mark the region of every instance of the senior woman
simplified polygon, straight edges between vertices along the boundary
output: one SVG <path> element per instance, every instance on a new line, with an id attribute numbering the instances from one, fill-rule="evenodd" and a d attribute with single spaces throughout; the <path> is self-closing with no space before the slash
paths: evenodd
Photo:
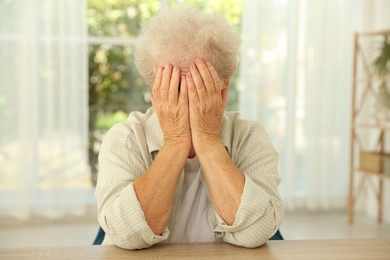
<path id="1" fill-rule="evenodd" d="M 230 79 L 236 68 L 239 45 L 238 37 L 222 15 L 214 13 L 205 14 L 193 7 L 163 11 L 143 27 L 136 46 L 135 59 L 139 72 L 152 87 L 152 107 L 146 113 L 132 112 L 127 120 L 116 125 L 105 136 L 99 155 L 99 175 L 96 190 L 99 223 L 106 233 L 104 244 L 114 244 L 122 248 L 131 249 L 146 248 L 160 242 L 225 242 L 249 248 L 261 246 L 276 232 L 283 218 L 284 206 L 277 189 L 280 181 L 277 171 L 278 155 L 260 124 L 240 119 L 237 113 L 224 112 L 226 106 Z"/>

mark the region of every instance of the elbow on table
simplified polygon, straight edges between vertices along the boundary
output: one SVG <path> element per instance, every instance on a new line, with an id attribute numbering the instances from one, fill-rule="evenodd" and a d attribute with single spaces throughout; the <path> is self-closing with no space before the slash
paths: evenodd
<path id="1" fill-rule="evenodd" d="M 114 245 L 120 248 L 128 250 L 135 250 L 147 248 L 152 246 L 153 245 L 148 243 L 141 237 L 134 233 L 130 234 L 127 231 L 126 233 L 114 231 L 110 229 L 105 221 L 100 223 L 101 226 L 105 232 L 105 236 L 103 244 L 108 245 Z"/>
<path id="2" fill-rule="evenodd" d="M 138 246 L 133 244 L 123 243 L 114 243 L 117 247 L 128 250 L 132 250 L 131 251 L 143 249 L 151 247 L 151 246 L 147 245 L 149 246 Z"/>
<path id="3" fill-rule="evenodd" d="M 226 233 L 223 240 L 228 243 L 238 246 L 248 248 L 256 248 L 261 246 L 265 244 L 277 231 L 279 225 L 275 221 L 274 225 L 264 226 L 260 222 L 255 224 L 250 228 L 238 232 Z"/>
<path id="4" fill-rule="evenodd" d="M 135 240 L 134 239 L 130 240 L 123 239 L 115 236 L 114 237 L 110 236 L 110 242 L 116 246 L 123 249 L 130 250 L 138 250 L 148 248 L 152 246 L 141 239 Z"/>
<path id="5" fill-rule="evenodd" d="M 267 239 L 263 239 L 260 238 L 256 239 L 252 239 L 249 241 L 230 240 L 225 240 L 225 242 L 226 242 L 233 245 L 246 248 L 257 248 L 265 244 L 268 240 Z"/>

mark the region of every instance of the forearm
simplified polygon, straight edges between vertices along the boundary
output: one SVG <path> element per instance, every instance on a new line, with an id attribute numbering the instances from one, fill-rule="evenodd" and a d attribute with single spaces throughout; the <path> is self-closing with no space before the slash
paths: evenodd
<path id="1" fill-rule="evenodd" d="M 145 216 L 147 222 L 149 226 L 156 235 L 160 235 L 167 225 L 168 223 L 172 208 L 174 195 L 179 178 L 186 161 L 188 154 L 183 153 L 183 147 L 176 145 L 165 145 L 159 152 L 151 167 L 141 176 L 134 182 L 134 189 Z"/>
<path id="2" fill-rule="evenodd" d="M 217 213 L 217 223 L 216 230 L 223 233 L 223 241 L 236 245 L 250 248 L 259 246 L 263 244 L 272 236 L 279 226 L 283 217 L 283 203 L 276 188 L 281 179 L 273 172 L 266 172 L 260 175 L 252 176 L 257 177 L 255 182 L 250 176 L 250 171 L 246 165 L 242 171 L 235 166 L 224 146 L 214 144 L 209 146 L 208 151 L 201 152 L 200 161 L 204 162 L 202 167 L 213 205 Z M 261 157 L 266 160 L 272 156 L 271 162 L 276 161 L 277 156 L 276 153 L 267 152 L 263 155 L 255 155 L 259 159 L 251 158 L 246 158 L 250 161 L 258 162 L 261 161 Z M 258 170 L 269 166 L 265 164 L 257 167 Z M 243 171 L 248 171 L 249 175 L 244 175 Z"/>
<path id="3" fill-rule="evenodd" d="M 219 231 L 224 233 L 223 239 L 224 241 L 232 244 L 251 248 L 259 246 L 265 243 L 276 231 L 279 227 L 283 219 L 283 214 L 284 210 L 283 203 L 274 186 L 272 183 L 280 180 L 276 175 L 273 181 L 269 179 L 270 182 L 263 180 L 256 180 L 262 183 L 261 188 L 252 178 L 245 174 L 245 184 L 243 193 L 241 199 L 241 204 L 236 216 L 235 222 L 233 226 L 228 226 L 219 220 L 216 229 Z"/>
<path id="4" fill-rule="evenodd" d="M 278 155 L 273 148 L 259 142 L 253 142 L 261 145 L 262 150 L 257 150 L 247 146 L 247 153 L 240 150 L 241 160 L 236 157 L 237 161 L 235 161 L 244 175 L 244 185 L 239 208 L 236 214 L 234 224 L 231 225 L 222 218 L 221 214 L 217 214 L 216 230 L 224 234 L 223 239 L 224 241 L 235 245 L 247 247 L 256 247 L 265 243 L 274 233 L 278 228 L 282 222 L 284 209 L 282 200 L 278 191 L 278 186 L 280 182 L 280 178 L 277 173 L 277 163 Z"/>
<path id="5" fill-rule="evenodd" d="M 222 142 L 220 140 L 211 142 L 207 145 L 204 146 L 198 154 L 199 160 L 201 164 L 213 205 L 217 212 L 228 225 L 233 225 L 240 203 L 244 187 L 245 179 L 243 174 L 232 161 Z"/>

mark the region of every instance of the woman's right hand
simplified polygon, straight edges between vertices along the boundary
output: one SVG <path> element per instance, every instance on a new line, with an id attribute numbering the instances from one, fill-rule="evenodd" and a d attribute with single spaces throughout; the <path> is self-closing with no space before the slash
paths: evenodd
<path id="1" fill-rule="evenodd" d="M 153 90 L 151 98 L 153 108 L 159 119 L 160 125 L 162 129 L 164 138 L 164 145 L 174 145 L 175 147 L 180 146 L 189 151 L 191 147 L 191 134 L 189 116 L 188 99 L 185 75 L 181 76 L 180 69 L 179 67 L 171 65 L 167 65 L 158 69 L 155 80 L 153 84 Z M 180 85 L 180 92 L 179 89 L 179 83 Z"/>

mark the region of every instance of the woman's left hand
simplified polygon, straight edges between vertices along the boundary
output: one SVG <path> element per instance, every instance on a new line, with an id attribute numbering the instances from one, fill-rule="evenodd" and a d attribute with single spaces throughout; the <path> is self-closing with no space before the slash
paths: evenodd
<path id="1" fill-rule="evenodd" d="M 237 213 L 240 206 L 242 194 L 244 189 L 245 179 L 244 175 L 231 159 L 225 147 L 220 134 L 224 111 L 227 103 L 228 85 L 228 81 L 224 82 L 220 79 L 216 71 L 210 62 L 205 62 L 198 60 L 190 66 L 190 72 L 187 76 L 187 84 L 189 100 L 189 112 L 192 142 L 195 152 L 198 157 L 207 185 L 213 206 L 227 225 L 234 225 Z"/>
<path id="2" fill-rule="evenodd" d="M 191 133 L 193 145 L 196 152 L 198 154 L 221 141 L 220 131 L 224 110 L 227 104 L 228 82 L 222 82 L 219 77 L 216 71 L 210 62 L 204 62 L 201 60 L 197 59 L 195 63 L 190 65 L 190 72 L 187 73 L 187 81 L 189 100 Z"/>

